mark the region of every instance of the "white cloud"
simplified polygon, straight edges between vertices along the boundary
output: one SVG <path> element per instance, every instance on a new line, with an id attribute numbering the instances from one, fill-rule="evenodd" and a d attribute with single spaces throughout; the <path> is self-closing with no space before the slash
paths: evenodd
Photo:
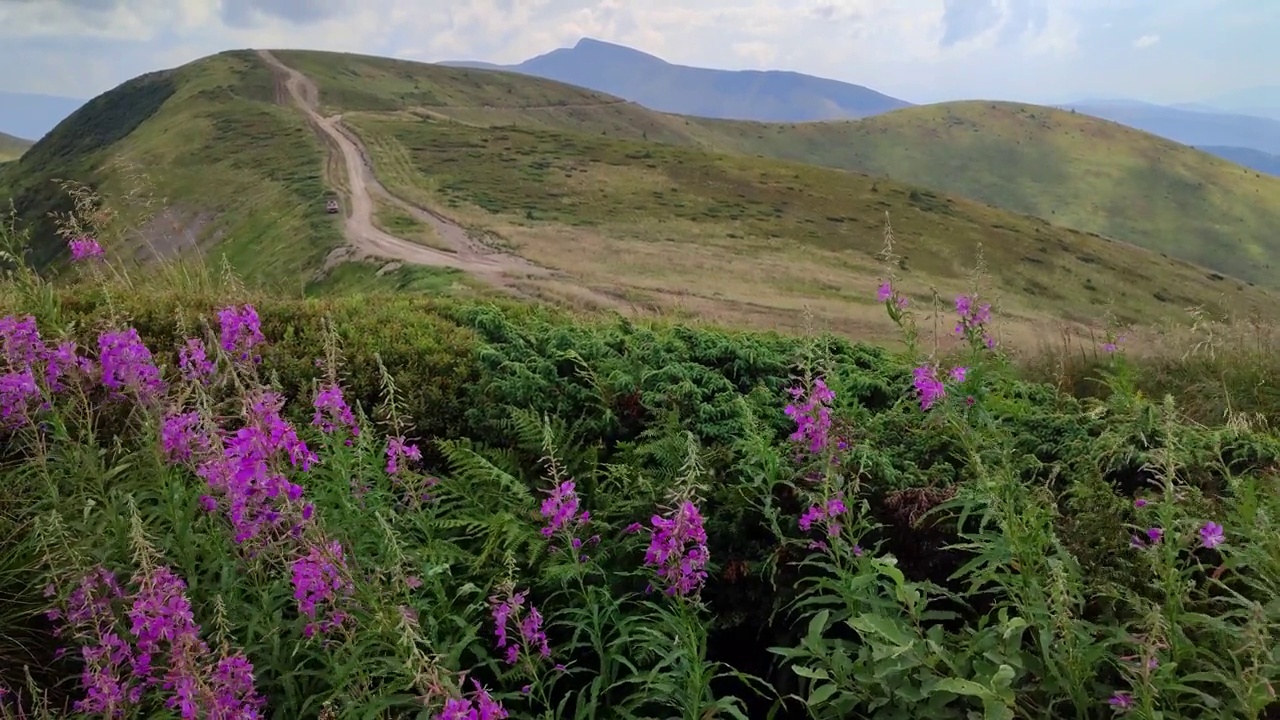
<path id="1" fill-rule="evenodd" d="M 1274 12 L 1253 24 L 1223 24 L 1223 6 L 1211 13 L 1202 8 L 1222 0 L 892 0 L 431 0 L 117 0 L 0 0 L 0 67 L 21 67 L 24 72 L 0 75 L 0 89 L 88 97 L 142 72 L 170 66 L 229 48 L 258 47 L 324 49 L 406 57 L 428 61 L 472 59 L 511 64 L 587 37 L 621 43 L 684 65 L 786 69 L 850 81 L 915 101 L 977 96 L 1046 101 L 1082 94 L 1144 95 L 1149 87 L 1194 94 L 1185 81 L 1210 50 L 1230 46 L 1237 59 L 1212 63 L 1219 80 L 1264 82 L 1265 69 L 1279 61 L 1264 41 L 1256 39 L 1249 62 L 1246 41 L 1222 39 L 1280 33 L 1280 17 Z M 1131 47 L 1149 47 L 1160 40 L 1186 50 L 1186 57 L 1160 66 L 1123 65 Z M 1213 84 L 1213 78 L 1196 75 L 1196 83 Z"/>
<path id="2" fill-rule="evenodd" d="M 1146 34 L 1139 37 L 1133 41 L 1132 46 L 1137 49 L 1144 49 L 1152 46 L 1156 44 L 1160 41 L 1160 36 L 1157 34 Z"/>
<path id="3" fill-rule="evenodd" d="M 766 69 L 774 62 L 778 55 L 777 48 L 771 43 L 760 41 L 746 41 L 732 44 L 732 49 L 737 56 L 744 59 L 750 64 L 754 65 L 756 69 Z"/>

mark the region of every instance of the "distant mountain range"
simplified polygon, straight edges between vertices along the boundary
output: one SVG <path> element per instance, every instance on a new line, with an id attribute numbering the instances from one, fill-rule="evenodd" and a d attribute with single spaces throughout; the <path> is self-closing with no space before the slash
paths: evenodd
<path id="1" fill-rule="evenodd" d="M 711 118 L 776 122 L 799 122 L 866 118 L 915 105 L 860 85 L 793 72 L 770 70 L 720 70 L 679 65 L 622 45 L 586 38 L 570 48 L 560 48 L 514 65 L 464 61 L 439 63 L 447 66 L 502 70 L 559 81 L 624 98 L 657 111 Z M 1128 99 L 1088 99 L 1056 106 L 1112 121 L 1191 146 L 1261 172 L 1276 175 L 1280 154 L 1280 86 L 1251 88 L 1193 102 L 1159 105 Z M 0 133 L 37 140 L 85 102 L 78 99 L 46 95 L 0 92 Z"/>
<path id="2" fill-rule="evenodd" d="M 553 80 L 611 94 L 655 110 L 702 117 L 770 122 L 798 122 L 865 118 L 908 107 L 914 104 L 855 84 L 784 71 L 729 71 L 678 65 L 625 46 L 584 38 L 571 48 L 561 48 L 514 65 L 464 61 L 439 63 L 448 66 L 510 71 Z M 1280 104 L 1280 88 L 1258 88 L 1199 102 L 1165 106 L 1127 99 L 1092 99 L 1056 106 L 1112 121 L 1194 147 L 1261 172 L 1277 175 L 1275 157 L 1280 155 L 1280 119 L 1218 110 L 1222 105 L 1268 104 L 1274 96 Z"/>
<path id="3" fill-rule="evenodd" d="M 1127 100 L 1069 104 L 1060 107 L 1107 119 L 1193 146 L 1222 146 L 1245 147 L 1271 154 L 1280 154 L 1280 120 L 1262 117 L 1184 109 Z"/>
<path id="4" fill-rule="evenodd" d="M 1095 100 L 1066 104 L 1059 107 L 1116 122 L 1194 147 L 1261 172 L 1277 175 L 1277 158 L 1280 154 L 1280 120 L 1270 118 L 1205 110 L 1206 104 L 1184 104 L 1178 107 L 1158 105 L 1132 100 Z"/>
<path id="5" fill-rule="evenodd" d="M 1226 112 L 1271 118 L 1280 120 L 1280 85 L 1251 87 L 1222 94 L 1202 100 L 1199 104 L 1206 106 L 1213 112 Z"/>
<path id="6" fill-rule="evenodd" d="M 1197 146 L 1198 149 L 1246 167 L 1271 175 L 1280 176 L 1280 155 L 1273 155 L 1249 148 L 1222 146 Z"/>
<path id="7" fill-rule="evenodd" d="M 37 94 L 0 92 L 0 132 L 21 138 L 36 140 L 41 138 L 60 122 L 84 104 L 85 100 Z"/>
<path id="8" fill-rule="evenodd" d="M 477 62 L 446 62 L 441 65 L 510 71 L 550 79 L 611 94 L 659 111 L 712 118 L 782 122 L 795 122 L 861 118 L 911 106 L 908 102 L 859 85 L 787 71 L 721 70 L 676 65 L 654 56 L 620 45 L 584 38 L 571 48 L 561 48 L 511 66 Z"/>

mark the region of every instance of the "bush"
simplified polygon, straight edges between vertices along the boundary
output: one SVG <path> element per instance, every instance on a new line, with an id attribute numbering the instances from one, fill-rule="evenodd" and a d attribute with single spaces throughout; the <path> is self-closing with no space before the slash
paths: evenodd
<path id="1" fill-rule="evenodd" d="M 0 614 L 0 681 L 30 707 L 26 668 L 53 708 L 136 715 L 196 708 L 258 708 L 276 717 L 444 716 L 501 703 L 512 716 L 739 717 L 1110 717 L 1117 708 L 1153 718 L 1260 717 L 1273 703 L 1280 582 L 1276 438 L 1239 424 L 1209 427 L 1189 422 L 1172 402 L 1143 397 L 1123 352 L 1107 360 L 1105 397 L 1078 399 L 1026 379 L 986 342 L 980 315 L 960 313 L 967 346 L 954 357 L 921 358 L 828 338 L 810 340 L 615 320 L 585 321 L 552 311 L 399 297 L 293 300 L 236 294 L 122 294 L 108 286 L 16 295 L 3 331 L 5 420 L 0 585 L 10 611 Z M 213 371 L 205 376 L 187 338 L 202 338 Z M 36 315 L 44 339 L 26 343 L 22 316 Z"/>

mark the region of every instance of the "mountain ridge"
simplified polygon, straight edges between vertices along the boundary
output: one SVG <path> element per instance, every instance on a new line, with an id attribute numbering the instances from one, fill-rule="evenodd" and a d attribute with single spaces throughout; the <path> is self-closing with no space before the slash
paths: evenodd
<path id="1" fill-rule="evenodd" d="M 651 54 L 621 45 L 583 37 L 572 47 L 555 49 L 513 65 L 448 60 L 440 65 L 522 73 L 605 92 L 662 112 L 713 118 L 785 122 L 799 122 L 859 118 L 913 105 L 864 86 L 787 70 L 723 70 L 675 64 Z"/>

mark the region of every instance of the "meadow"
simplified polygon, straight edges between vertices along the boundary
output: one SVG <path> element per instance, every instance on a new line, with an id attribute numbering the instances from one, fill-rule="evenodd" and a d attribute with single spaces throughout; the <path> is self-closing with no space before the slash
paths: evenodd
<path id="1" fill-rule="evenodd" d="M 308 298 L 263 294 L 221 269 L 175 260 L 146 272 L 73 235 L 71 268 L 55 279 L 36 273 L 10 244 L 0 298 L 0 680 L 2 717 L 543 718 L 1274 718 L 1280 677 L 1280 456 L 1273 346 L 1223 343 L 1220 334 L 1179 347 L 1145 347 L 1142 333 L 1101 326 L 1097 343 L 1037 359 L 998 342 L 1000 317 L 983 294 L 947 298 L 945 344 L 931 337 L 928 298 L 907 296 L 891 274 L 860 289 L 901 332 L 899 351 L 819 334 L 800 336 L 601 316 L 488 298 L 379 290 L 348 274 L 348 293 Z M 440 290 L 447 277 L 417 273 L 422 290 Z"/>

